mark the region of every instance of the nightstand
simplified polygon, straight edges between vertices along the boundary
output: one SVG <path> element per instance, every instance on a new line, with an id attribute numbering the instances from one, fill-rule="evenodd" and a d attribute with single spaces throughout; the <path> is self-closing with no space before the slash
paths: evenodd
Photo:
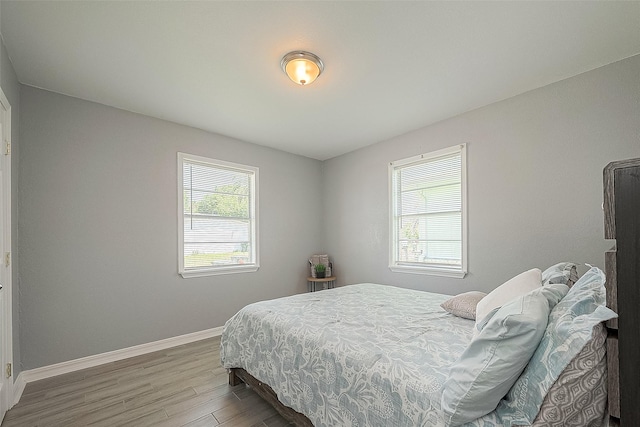
<path id="1" fill-rule="evenodd" d="M 322 289 L 329 289 L 335 287 L 336 276 L 330 276 L 332 277 L 321 278 L 307 277 L 308 287 L 308 292 L 315 292 L 318 284 L 322 285 Z"/>

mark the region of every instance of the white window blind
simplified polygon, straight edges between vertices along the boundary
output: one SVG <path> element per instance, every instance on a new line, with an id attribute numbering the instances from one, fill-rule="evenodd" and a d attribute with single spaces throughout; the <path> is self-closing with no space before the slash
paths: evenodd
<path id="1" fill-rule="evenodd" d="M 184 277 L 252 271 L 258 269 L 256 204 L 258 168 L 178 153 L 179 187 L 179 273 Z"/>
<path id="2" fill-rule="evenodd" d="M 457 277 L 463 277 L 466 272 L 466 145 L 461 145 L 446 149 L 394 162 L 390 165 L 391 229 L 392 239 L 390 261 L 390 268 L 394 271 L 435 274 Z"/>

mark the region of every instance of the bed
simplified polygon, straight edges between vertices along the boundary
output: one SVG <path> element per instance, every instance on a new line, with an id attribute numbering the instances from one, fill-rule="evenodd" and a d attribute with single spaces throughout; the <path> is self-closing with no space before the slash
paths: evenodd
<path id="1" fill-rule="evenodd" d="M 637 202 L 640 198 L 640 158 L 632 161 L 616 162 L 605 168 L 605 223 L 609 221 L 616 226 L 606 225 L 607 238 L 616 237 L 615 230 L 626 230 L 623 237 L 618 233 L 617 249 L 607 252 L 605 271 L 618 280 L 608 279 L 607 304 L 621 315 L 616 321 L 614 312 L 605 306 L 604 275 L 596 268 L 589 269 L 569 291 L 569 274 L 564 282 L 547 280 L 545 291 L 549 306 L 548 322 L 571 322 L 562 326 L 545 326 L 532 351 L 531 361 L 516 372 L 515 382 L 502 392 L 493 409 L 470 417 L 476 408 L 467 411 L 467 395 L 480 393 L 471 406 L 490 394 L 483 391 L 484 382 L 473 382 L 459 393 L 464 410 L 461 416 L 451 409 L 450 400 L 444 398 L 458 383 L 461 360 L 473 360 L 473 347 L 500 334 L 491 329 L 505 324 L 498 319 L 509 303 L 494 309 L 484 324 L 453 315 L 440 307 L 450 296 L 374 284 L 359 284 L 252 304 L 243 309 L 226 323 L 221 342 L 221 356 L 224 367 L 229 368 L 229 381 L 233 385 L 241 381 L 250 385 L 286 418 L 300 426 L 434 426 L 457 425 L 492 427 L 519 425 L 603 425 L 607 411 L 611 414 L 610 425 L 640 426 L 635 401 L 626 399 L 637 395 L 637 364 L 617 354 L 634 354 L 624 339 L 640 341 L 638 323 L 629 326 L 635 315 L 633 310 L 624 312 L 626 302 L 638 307 L 638 254 L 638 215 L 622 215 L 620 209 L 639 209 Z M 584 321 L 585 303 L 591 307 L 588 321 Z M 504 356 L 504 360 L 523 359 L 519 356 Z M 618 378 L 630 379 L 620 387 Z M 512 345 L 495 348 L 513 351 Z M 551 288 L 562 292 L 554 297 Z M 563 310 L 575 310 L 569 316 Z"/>

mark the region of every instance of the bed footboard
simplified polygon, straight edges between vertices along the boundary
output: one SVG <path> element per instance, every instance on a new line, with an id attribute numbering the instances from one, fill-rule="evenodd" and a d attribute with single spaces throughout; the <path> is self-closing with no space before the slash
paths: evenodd
<path id="1" fill-rule="evenodd" d="M 304 415 L 281 403 L 278 399 L 275 392 L 267 385 L 258 380 L 241 368 L 231 368 L 229 372 L 229 384 L 233 386 L 244 383 L 251 387 L 258 395 L 274 407 L 279 414 L 288 421 L 293 423 L 297 426 L 302 427 L 313 427 L 311 421 Z"/>

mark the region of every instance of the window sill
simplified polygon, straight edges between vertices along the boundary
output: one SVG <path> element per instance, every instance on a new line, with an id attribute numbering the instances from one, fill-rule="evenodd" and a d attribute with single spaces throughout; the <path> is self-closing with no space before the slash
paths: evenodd
<path id="1" fill-rule="evenodd" d="M 464 278 L 467 272 L 460 270 L 454 270 L 442 268 L 425 267 L 411 266 L 405 266 L 393 265 L 388 268 L 393 272 L 403 273 L 418 274 L 439 276 L 443 277 L 460 278 Z"/>
<path id="2" fill-rule="evenodd" d="M 248 273 L 257 271 L 259 269 L 259 265 L 251 264 L 253 265 L 241 266 L 219 267 L 212 269 L 203 269 L 183 271 L 179 272 L 180 276 L 184 278 L 189 278 L 210 276 L 230 274 L 241 273 Z"/>

